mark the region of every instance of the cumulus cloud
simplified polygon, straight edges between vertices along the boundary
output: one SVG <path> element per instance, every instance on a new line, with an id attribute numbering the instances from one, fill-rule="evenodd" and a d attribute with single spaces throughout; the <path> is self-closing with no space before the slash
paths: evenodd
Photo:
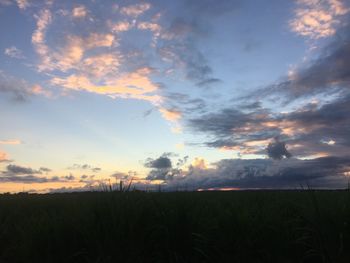
<path id="1" fill-rule="evenodd" d="M 215 113 L 204 114 L 188 121 L 188 126 L 195 131 L 203 133 L 207 135 L 205 143 L 208 147 L 222 148 L 236 151 L 245 154 L 266 154 L 266 146 L 271 145 L 268 148 L 271 157 L 279 158 L 283 156 L 288 157 L 289 155 L 284 144 L 273 142 L 273 138 L 280 137 L 288 146 L 295 156 L 304 157 L 315 155 L 330 156 L 334 155 L 339 156 L 347 155 L 350 150 L 350 142 L 348 134 L 350 133 L 350 121 L 348 117 L 349 108 L 350 94 L 336 99 L 322 105 L 308 105 L 287 113 L 280 113 L 272 112 L 262 108 L 258 108 L 247 111 L 230 108 L 224 109 Z M 331 140 L 337 143 L 324 143 L 324 141 L 329 141 Z"/>
<path id="2" fill-rule="evenodd" d="M 171 157 L 175 157 L 176 155 L 172 153 L 163 153 L 161 156 L 155 159 L 151 158 L 148 158 L 145 163 L 144 166 L 152 169 L 148 174 L 146 178 L 148 180 L 170 180 L 176 176 L 180 175 L 182 171 L 181 168 L 186 162 L 188 158 L 187 156 L 182 159 L 178 159 L 174 167 Z"/>
<path id="3" fill-rule="evenodd" d="M 172 168 L 172 164 L 170 159 L 165 155 L 160 157 L 156 159 L 148 159 L 145 164 L 145 167 L 151 168 L 162 169 L 167 169 Z"/>
<path id="4" fill-rule="evenodd" d="M 326 157 L 310 160 L 301 160 L 293 158 L 276 161 L 269 159 L 252 159 L 248 160 L 240 159 L 225 159 L 213 164 L 213 168 L 205 169 L 190 169 L 181 175 L 165 181 L 164 189 L 172 190 L 185 188 L 190 190 L 214 188 L 239 188 L 243 189 L 270 188 L 286 188 L 293 189 L 298 188 L 302 185 L 318 188 L 346 188 L 348 179 L 346 173 L 350 167 L 350 159 L 337 157 Z"/>
<path id="5" fill-rule="evenodd" d="M 270 158 L 280 160 L 284 158 L 289 158 L 292 156 L 290 152 L 288 151 L 286 147 L 286 143 L 284 142 L 279 141 L 277 137 L 274 142 L 269 143 L 266 150 L 267 150 L 268 155 Z"/>
<path id="6" fill-rule="evenodd" d="M 196 116 L 187 121 L 189 127 L 196 132 L 201 132 L 207 135 L 205 146 L 234 150 L 243 154 L 266 154 L 266 146 L 270 144 L 270 151 L 273 155 L 274 150 L 288 156 L 282 144 L 277 144 L 281 148 L 274 148 L 273 138 L 278 136 L 289 145 L 289 149 L 297 156 L 301 157 L 320 156 L 339 156 L 346 155 L 350 150 L 348 137 L 350 124 L 347 114 L 350 103 L 349 89 L 350 85 L 350 66 L 349 25 L 338 32 L 339 40 L 333 41 L 323 49 L 318 57 L 305 66 L 297 70 L 292 78 L 272 85 L 251 95 L 254 100 L 243 105 L 241 104 Z M 282 101 L 293 102 L 297 99 L 309 101 L 310 96 L 323 96 L 331 95 L 329 101 L 323 99 L 322 103 L 312 101 L 306 104 L 301 104 L 297 107 L 287 112 L 278 112 L 272 109 L 263 108 L 260 100 L 266 100 L 269 96 L 282 98 Z M 332 140 L 336 142 L 329 144 L 323 142 Z M 282 157 L 279 153 L 275 157 Z"/>

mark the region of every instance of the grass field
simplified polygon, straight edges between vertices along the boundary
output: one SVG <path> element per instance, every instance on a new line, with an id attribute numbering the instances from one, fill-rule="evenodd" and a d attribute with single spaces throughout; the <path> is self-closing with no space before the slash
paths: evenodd
<path id="1" fill-rule="evenodd" d="M 234 192 L 183 192 L 161 193 L 129 192 L 100 192 L 34 195 L 22 194 L 0 196 L 0 262 L 350 262 L 350 193 L 346 191 L 238 191 Z"/>

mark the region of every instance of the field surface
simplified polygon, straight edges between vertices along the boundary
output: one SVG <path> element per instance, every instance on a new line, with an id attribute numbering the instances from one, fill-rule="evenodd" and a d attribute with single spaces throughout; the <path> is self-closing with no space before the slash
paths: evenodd
<path id="1" fill-rule="evenodd" d="M 350 193 L 346 191 L 238 191 L 234 192 L 184 192 L 162 193 L 127 192 L 100 192 L 36 195 L 21 194 L 15 195 L 0 195 L 0 262 L 184 262 L 350 262 Z"/>

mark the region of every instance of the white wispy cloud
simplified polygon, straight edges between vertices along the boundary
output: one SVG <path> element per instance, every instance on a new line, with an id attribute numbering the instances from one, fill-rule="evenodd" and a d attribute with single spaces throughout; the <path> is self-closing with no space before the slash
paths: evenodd
<path id="1" fill-rule="evenodd" d="M 25 57 L 23 54 L 22 50 L 21 50 L 14 46 L 12 46 L 10 47 L 5 49 L 4 54 L 10 57 L 20 59 L 26 58 Z"/>

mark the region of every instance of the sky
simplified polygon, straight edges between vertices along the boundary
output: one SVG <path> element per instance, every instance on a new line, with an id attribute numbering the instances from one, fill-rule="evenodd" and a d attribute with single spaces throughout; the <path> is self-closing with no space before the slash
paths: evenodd
<path id="1" fill-rule="evenodd" d="M 350 175 L 350 2 L 346 0 L 245 1 L 241 0 L 180 0 L 122 1 L 0 0 L 0 192 L 54 192 L 98 189 L 102 184 L 130 182 L 138 189 L 155 189 L 159 185 L 167 190 L 238 189 L 294 189 L 304 185 L 316 188 L 347 188 Z"/>

